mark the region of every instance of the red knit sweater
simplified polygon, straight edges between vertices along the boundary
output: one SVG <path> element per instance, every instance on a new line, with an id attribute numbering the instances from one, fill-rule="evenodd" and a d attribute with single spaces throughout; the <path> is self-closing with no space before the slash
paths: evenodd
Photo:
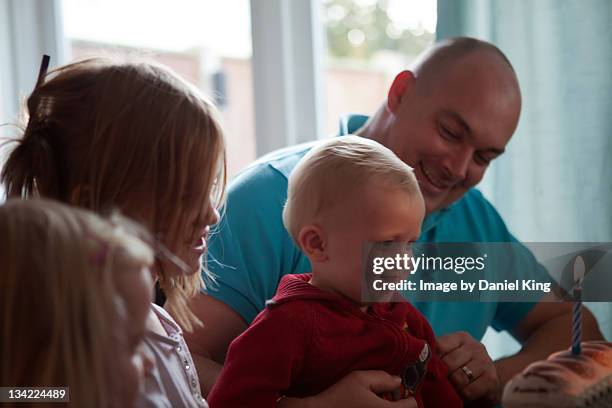
<path id="1" fill-rule="evenodd" d="M 427 372 L 420 389 L 415 396 L 420 407 L 463 407 L 462 401 L 447 379 L 447 368 L 437 355 L 435 339 L 431 327 L 419 311 L 407 302 L 374 304 L 366 314 L 354 303 L 338 295 L 323 291 L 309 284 L 310 274 L 284 276 L 274 297 L 246 331 L 231 343 L 224 367 L 208 399 L 211 408 L 258 407 L 275 407 L 280 396 L 305 397 L 320 393 L 354 370 L 384 370 L 393 375 L 400 375 L 406 367 L 415 363 L 427 342 L 433 352 L 427 364 Z"/>

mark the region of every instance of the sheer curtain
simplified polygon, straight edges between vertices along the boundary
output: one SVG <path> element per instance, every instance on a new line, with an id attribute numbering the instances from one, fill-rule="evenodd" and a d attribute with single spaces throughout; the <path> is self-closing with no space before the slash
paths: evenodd
<path id="1" fill-rule="evenodd" d="M 480 188 L 496 207 L 513 233 L 525 242 L 579 242 L 612 241 L 612 3 L 608 0 L 460 0 L 438 0 L 438 38 L 466 35 L 490 41 L 502 49 L 513 64 L 520 81 L 523 97 L 523 108 L 518 129 L 508 146 L 507 153 L 494 162 Z M 517 351 L 518 345 L 506 336 L 488 332 L 485 340 L 491 354 L 497 357 Z M 612 340 L 612 303 L 590 303 L 589 307 L 595 313 L 607 339 Z"/>

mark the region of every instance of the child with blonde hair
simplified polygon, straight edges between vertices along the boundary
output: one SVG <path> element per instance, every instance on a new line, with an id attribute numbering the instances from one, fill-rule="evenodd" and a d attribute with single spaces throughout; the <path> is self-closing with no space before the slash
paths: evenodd
<path id="1" fill-rule="evenodd" d="M 163 66 L 147 61 L 120 61 L 97 58 L 77 62 L 40 75 L 38 84 L 27 100 L 27 124 L 0 175 L 8 195 L 26 198 L 34 196 L 48 197 L 103 213 L 115 208 L 147 227 L 164 250 L 164 257 L 157 258 L 153 272 L 167 298 L 166 308 L 187 331 L 201 323 L 188 307 L 188 300 L 202 288 L 201 261 L 210 227 L 217 223 L 225 185 L 225 159 L 223 134 L 215 107 L 194 87 Z M 163 308 L 152 305 L 147 322 L 146 346 L 155 357 L 157 367 L 140 396 L 142 405 L 165 406 L 207 406 L 201 395 L 198 377 L 180 327 Z"/>
<path id="2" fill-rule="evenodd" d="M 282 219 L 293 240 L 311 261 L 312 273 L 282 277 L 275 295 L 246 331 L 230 345 L 225 365 L 209 397 L 210 404 L 216 408 L 247 406 L 254 407 L 270 407 L 289 399 L 316 396 L 354 370 L 383 370 L 402 378 L 402 387 L 386 399 L 414 398 L 420 407 L 462 407 L 461 400 L 448 381 L 446 368 L 435 352 L 436 343 L 432 329 L 423 316 L 407 302 L 388 303 L 388 297 L 372 302 L 362 300 L 363 278 L 363 249 L 366 243 L 387 242 L 410 244 L 419 237 L 425 209 L 423 200 L 412 169 L 386 148 L 374 141 L 356 136 L 346 136 L 332 139 L 314 147 L 298 164 L 289 178 L 288 195 Z"/>
<path id="3" fill-rule="evenodd" d="M 142 344 L 153 284 L 149 268 L 153 265 L 154 257 L 152 249 L 135 235 L 135 231 L 117 215 L 105 220 L 88 211 L 72 208 L 53 201 L 36 200 L 10 200 L 0 207 L 0 287 L 2 291 L 0 298 L 0 353 L 0 385 L 14 387 L 70 387 L 65 396 L 75 407 L 92 407 L 133 406 L 137 391 L 143 380 L 143 372 L 151 363 L 143 353 Z"/>

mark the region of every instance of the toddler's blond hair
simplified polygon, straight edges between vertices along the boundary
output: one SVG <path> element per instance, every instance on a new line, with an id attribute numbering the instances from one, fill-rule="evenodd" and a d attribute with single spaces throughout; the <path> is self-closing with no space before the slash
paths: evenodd
<path id="1" fill-rule="evenodd" d="M 283 212 L 283 223 L 297 244 L 300 230 L 305 226 L 318 220 L 336 206 L 341 206 L 346 200 L 353 199 L 359 190 L 373 185 L 396 189 L 418 197 L 421 193 L 411 167 L 400 160 L 392 151 L 375 141 L 358 136 L 348 135 L 328 140 L 312 148 L 301 160 L 290 175 L 288 183 L 288 197 Z"/>

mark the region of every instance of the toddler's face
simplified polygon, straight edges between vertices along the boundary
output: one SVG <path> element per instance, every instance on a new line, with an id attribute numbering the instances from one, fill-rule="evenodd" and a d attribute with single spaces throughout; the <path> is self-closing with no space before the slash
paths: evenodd
<path id="1" fill-rule="evenodd" d="M 375 186 L 366 187 L 351 198 L 347 200 L 347 204 L 333 210 L 333 214 L 325 224 L 324 230 L 327 236 L 328 248 L 327 252 L 329 259 L 321 270 L 323 280 L 330 283 L 331 289 L 344 295 L 361 304 L 362 285 L 363 253 L 366 242 L 380 242 L 411 243 L 419 237 L 425 210 L 423 199 L 420 195 L 409 194 L 401 190 Z"/>

